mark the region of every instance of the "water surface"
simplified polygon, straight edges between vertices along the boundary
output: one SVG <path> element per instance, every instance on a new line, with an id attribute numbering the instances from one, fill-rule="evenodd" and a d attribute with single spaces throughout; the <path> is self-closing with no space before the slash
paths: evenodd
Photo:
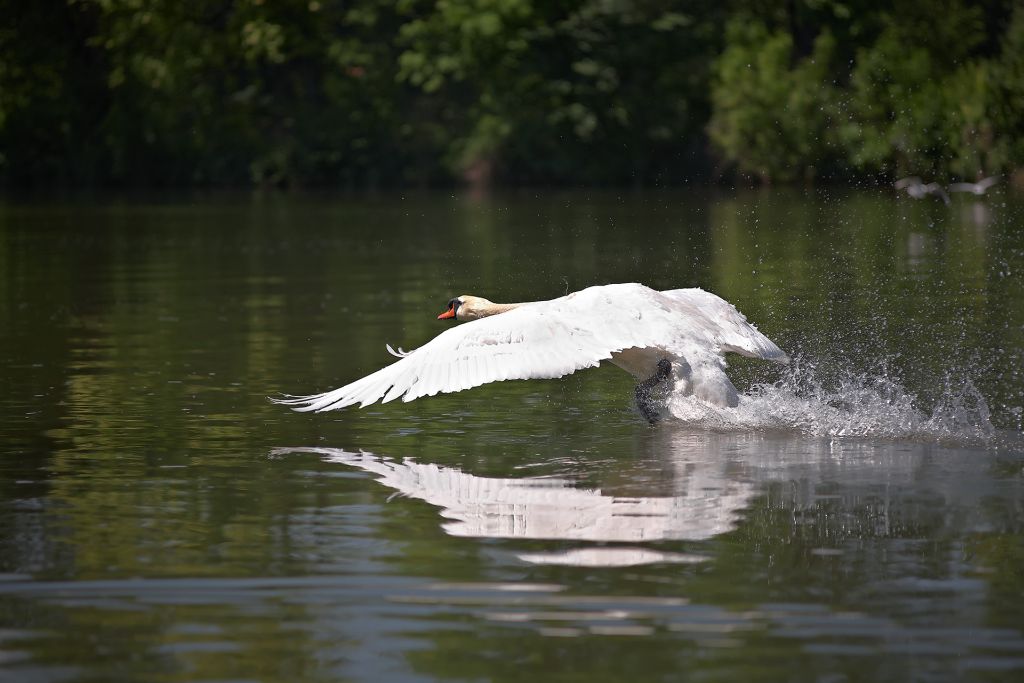
<path id="1" fill-rule="evenodd" d="M 1024 466 L 1021 432 L 1024 346 L 1024 204 L 1010 193 L 945 205 L 898 198 L 886 192 L 720 193 L 697 191 L 626 194 L 592 192 L 497 195 L 412 194 L 351 197 L 261 195 L 4 202 L 0 211 L 0 678 L 23 681 L 623 680 L 1016 680 L 1024 671 Z M 788 369 L 736 357 L 730 371 L 743 396 L 739 410 L 724 412 L 670 397 L 662 424 L 651 429 L 631 407 L 632 379 L 612 366 L 553 381 L 499 383 L 452 395 L 319 415 L 295 414 L 265 401 L 276 392 L 307 393 L 335 387 L 390 362 L 383 343 L 413 348 L 444 328 L 435 318 L 452 295 L 475 292 L 497 301 L 549 298 L 596 283 L 638 281 L 659 288 L 701 286 L 730 300 L 795 359 Z"/>

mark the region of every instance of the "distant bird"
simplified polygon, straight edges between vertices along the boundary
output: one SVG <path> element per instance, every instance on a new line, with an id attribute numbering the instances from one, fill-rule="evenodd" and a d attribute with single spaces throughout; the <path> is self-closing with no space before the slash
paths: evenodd
<path id="1" fill-rule="evenodd" d="M 968 183 L 964 182 L 951 184 L 949 187 L 949 192 L 965 192 L 980 196 L 986 194 L 987 190 L 1000 181 L 998 177 L 994 176 L 985 178 L 975 183 Z"/>
<path id="2" fill-rule="evenodd" d="M 385 403 L 400 397 L 405 401 L 440 393 L 454 392 L 498 380 L 560 377 L 608 360 L 642 380 L 634 392 L 639 411 L 652 423 L 658 418 L 651 399 L 652 389 L 665 382 L 683 395 L 692 395 L 722 408 L 738 406 L 738 392 L 725 373 L 724 352 L 787 363 L 787 355 L 753 326 L 731 303 L 698 288 L 656 291 L 635 283 L 594 286 L 550 301 L 500 305 L 468 294 L 453 298 L 438 319 L 469 322 L 442 333 L 423 346 L 410 352 L 388 350 L 401 357 L 397 362 L 350 384 L 321 394 L 273 399 L 301 411 L 328 411 L 356 404 L 362 407 L 383 399 Z"/>
<path id="3" fill-rule="evenodd" d="M 943 200 L 945 204 L 950 205 L 950 199 L 948 195 L 938 183 L 933 182 L 925 184 L 920 177 L 913 176 L 897 180 L 894 184 L 895 189 L 900 190 L 904 190 L 911 198 L 920 199 L 933 194 Z"/>

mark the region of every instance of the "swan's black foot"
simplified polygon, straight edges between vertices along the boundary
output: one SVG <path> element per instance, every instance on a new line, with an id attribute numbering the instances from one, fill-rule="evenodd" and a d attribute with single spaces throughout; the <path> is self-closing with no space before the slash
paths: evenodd
<path id="1" fill-rule="evenodd" d="M 655 374 L 650 378 L 639 383 L 635 389 L 635 398 L 638 409 L 645 419 L 652 425 L 656 424 L 661 417 L 652 398 L 652 391 L 656 386 L 670 378 L 672 368 L 670 360 L 662 359 L 658 361 Z"/>

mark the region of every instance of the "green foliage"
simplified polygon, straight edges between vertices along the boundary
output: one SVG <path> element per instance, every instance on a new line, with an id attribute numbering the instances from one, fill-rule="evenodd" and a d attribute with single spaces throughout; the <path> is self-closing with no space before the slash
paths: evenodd
<path id="1" fill-rule="evenodd" d="M 744 172 L 758 176 L 763 180 L 793 181 L 801 177 L 812 178 L 816 169 L 833 163 L 829 111 L 834 106 L 835 92 L 828 82 L 828 71 L 836 43 L 829 32 L 823 32 L 815 41 L 812 54 L 793 65 L 793 42 L 790 35 L 780 31 L 770 32 L 763 24 L 736 20 L 729 26 L 728 46 L 718 60 L 711 92 L 713 111 L 709 126 L 710 139 Z"/>
<path id="2" fill-rule="evenodd" d="M 890 167 L 897 174 L 915 173 L 933 175 L 946 151 L 942 147 L 946 109 L 939 65 L 935 64 L 929 50 L 906 43 L 896 31 L 885 32 L 874 45 L 859 52 L 856 66 L 852 73 L 848 95 L 848 120 L 841 130 L 841 135 L 855 167 L 871 171 L 883 171 Z"/>
<path id="3" fill-rule="evenodd" d="M 399 182 L 415 182 L 404 170 L 417 154 L 431 153 L 429 139 L 408 128 L 411 93 L 395 81 L 397 53 L 380 35 L 395 32 L 398 22 L 391 2 L 364 0 L 353 7 L 307 0 L 239 0 L 235 2 L 156 0 L 71 0 L 60 17 L 48 17 L 39 25 L 69 21 L 78 28 L 75 49 L 83 53 L 92 66 L 88 74 L 92 90 L 79 98 L 80 86 L 56 65 L 51 82 L 57 98 L 34 87 L 36 102 L 18 109 L 4 102 L 0 138 L 9 152 L 4 173 L 12 180 L 24 180 L 24 169 L 38 163 L 35 145 L 21 145 L 12 133 L 23 126 L 31 128 L 43 96 L 69 101 L 58 129 L 72 127 L 63 158 L 54 158 L 53 165 L 72 166 L 84 147 L 93 167 L 71 180 L 79 182 L 91 176 L 106 182 L 199 184 L 244 182 L 278 184 L 317 182 L 374 184 L 384 174 Z M 30 62 L 0 41 L 0 78 Z M 82 108 L 94 114 L 76 127 Z"/>
<path id="4" fill-rule="evenodd" d="M 992 63 L 987 73 L 989 89 L 992 93 L 991 110 L 991 125 L 993 129 L 991 146 L 1000 168 L 1019 168 L 1024 165 L 1024 7 L 1016 7 L 1002 42 L 1001 51 L 996 62 Z"/>
<path id="5" fill-rule="evenodd" d="M 701 4 L 702 19 L 678 12 L 669 1 L 590 0 L 577 3 L 544 3 L 533 0 L 446 0 L 421 7 L 417 17 L 404 25 L 399 33 L 405 49 L 400 58 L 399 78 L 450 104 L 444 111 L 451 135 L 445 160 L 455 174 L 471 174 L 482 166 L 496 168 L 500 176 L 518 181 L 651 182 L 671 167 L 699 135 L 706 115 L 707 55 L 715 50 L 717 14 L 713 8 Z"/>
<path id="6" fill-rule="evenodd" d="M 0 180 L 13 184 L 238 184 L 367 186 L 470 182 L 627 184 L 681 182 L 707 175 L 712 165 L 780 183 L 839 175 L 913 173 L 939 177 L 1013 172 L 1024 157 L 1024 11 L 1001 0 L 885 4 L 877 0 L 799 0 L 789 3 L 652 0 L 399 0 L 189 0 L 0 0 L 0 11 L 11 20 L 0 31 Z"/>
<path id="7" fill-rule="evenodd" d="M 984 127 L 986 90 L 985 63 L 969 61 L 972 49 L 983 40 L 980 8 L 950 2 L 926 11 L 917 8 L 909 17 L 892 16 L 880 37 L 871 45 L 860 50 L 850 80 L 848 118 L 841 131 L 852 165 L 863 170 L 888 172 L 900 175 L 913 173 L 939 177 L 953 172 L 973 176 L 981 171 L 978 131 Z"/>
<path id="8" fill-rule="evenodd" d="M 713 111 L 708 133 L 727 162 L 764 179 L 794 180 L 822 168 L 832 172 L 974 178 L 980 175 L 1014 171 L 1021 157 L 1017 149 L 1023 109 L 1010 104 L 1014 61 L 1022 53 L 1013 32 L 1021 32 L 1018 9 L 1003 41 L 1002 54 L 992 54 L 987 25 L 1001 26 L 1002 3 L 967 3 L 955 0 L 924 5 L 907 3 L 877 10 L 872 19 L 853 24 L 849 4 L 806 1 L 780 13 L 780 9 L 749 11 L 733 20 L 712 88 Z M 800 55 L 795 40 L 806 37 L 807 15 L 823 24 L 805 57 Z M 844 44 L 838 45 L 834 36 L 843 35 Z M 750 18 L 763 17 L 770 25 Z"/>

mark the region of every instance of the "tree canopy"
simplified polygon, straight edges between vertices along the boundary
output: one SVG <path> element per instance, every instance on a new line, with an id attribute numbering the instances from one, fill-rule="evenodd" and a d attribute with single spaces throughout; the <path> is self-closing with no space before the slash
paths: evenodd
<path id="1" fill-rule="evenodd" d="M 769 182 L 890 177 L 910 173 L 948 179 L 1016 171 L 1024 159 L 1024 6 L 1010 0 L 883 3 L 876 0 L 794 0 L 788 3 L 649 0 L 0 0 L 6 27 L 0 29 L 0 181 L 10 185 L 319 185 L 349 187 L 440 185 L 463 181 L 520 184 L 675 184 L 739 174 Z"/>

